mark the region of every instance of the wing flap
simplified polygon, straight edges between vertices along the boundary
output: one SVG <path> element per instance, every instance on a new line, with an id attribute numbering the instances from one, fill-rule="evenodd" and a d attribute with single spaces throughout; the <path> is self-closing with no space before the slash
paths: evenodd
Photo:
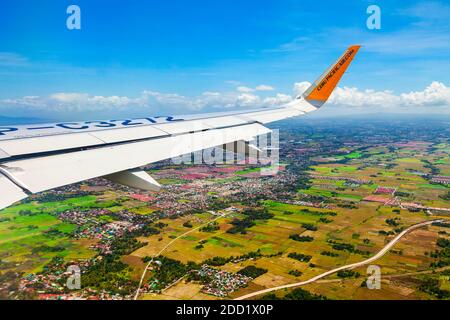
<path id="1" fill-rule="evenodd" d="M 155 179 L 145 172 L 141 170 L 127 170 L 119 172 L 103 177 L 113 182 L 117 183 L 131 187 L 147 191 L 160 191 L 161 186 Z"/>
<path id="2" fill-rule="evenodd" d="M 8 206 L 14 203 L 27 197 L 27 195 L 22 189 L 18 187 L 6 177 L 0 174 L 0 209 Z"/>

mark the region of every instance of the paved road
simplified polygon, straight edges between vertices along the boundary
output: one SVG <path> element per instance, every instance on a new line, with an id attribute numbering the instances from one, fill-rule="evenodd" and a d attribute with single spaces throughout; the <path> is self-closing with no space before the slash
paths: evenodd
<path id="1" fill-rule="evenodd" d="M 171 241 L 165 246 L 156 254 L 151 259 L 146 266 L 141 277 L 139 285 L 135 295 L 134 300 L 137 300 L 139 296 L 140 290 L 141 287 L 147 271 L 149 267 L 153 262 L 154 258 L 159 256 L 169 247 L 176 241 L 192 232 L 197 230 L 219 219 L 226 217 L 227 214 L 223 214 L 225 215 L 221 215 L 216 218 L 196 227 L 196 228 L 191 229 L 188 231 L 175 238 Z"/>
<path id="2" fill-rule="evenodd" d="M 308 280 L 300 282 L 279 286 L 258 291 L 233 299 L 235 300 L 243 300 L 271 292 L 283 289 L 292 288 L 309 284 L 342 270 L 351 269 L 365 265 L 370 263 L 380 258 L 386 254 L 400 239 L 408 233 L 416 229 L 437 222 L 441 222 L 445 220 L 439 219 L 437 220 L 432 220 L 416 224 L 407 228 L 399 234 L 384 247 L 374 256 L 363 261 L 347 265 L 342 266 L 331 270 L 318 275 Z"/>

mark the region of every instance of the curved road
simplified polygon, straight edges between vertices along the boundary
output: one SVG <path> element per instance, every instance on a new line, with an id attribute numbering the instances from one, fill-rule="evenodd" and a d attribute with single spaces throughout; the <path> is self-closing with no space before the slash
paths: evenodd
<path id="1" fill-rule="evenodd" d="M 198 226 L 186 232 L 175 238 L 162 248 L 157 254 L 153 255 L 153 256 L 146 266 L 141 277 L 139 285 L 135 295 L 134 300 L 137 300 L 139 296 L 141 287 L 147 271 L 149 267 L 152 263 L 154 258 L 159 256 L 170 246 L 176 241 L 192 232 L 197 230 L 221 218 L 223 218 L 227 216 L 227 214 L 226 214 L 218 216 L 218 217 Z"/>
<path id="2" fill-rule="evenodd" d="M 331 270 L 318 275 L 308 280 L 300 282 L 279 286 L 258 291 L 233 299 L 235 300 L 243 300 L 264 294 L 274 291 L 306 285 L 314 282 L 320 279 L 337 272 L 342 270 L 356 268 L 370 263 L 380 258 L 384 255 L 404 236 L 408 233 L 418 228 L 437 222 L 443 222 L 443 219 L 436 220 L 432 220 L 416 224 L 407 228 L 399 234 L 384 247 L 374 256 L 363 261 L 347 265 L 342 266 Z"/>

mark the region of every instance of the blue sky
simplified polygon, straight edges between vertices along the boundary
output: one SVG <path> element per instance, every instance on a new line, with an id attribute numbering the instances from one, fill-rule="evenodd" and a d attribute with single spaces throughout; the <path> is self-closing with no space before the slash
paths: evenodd
<path id="1" fill-rule="evenodd" d="M 217 111 L 223 108 L 249 108 L 285 102 L 305 86 L 304 81 L 312 81 L 351 44 L 359 43 L 365 45 L 341 83 L 342 89 L 333 99 L 330 113 L 345 109 L 350 112 L 375 111 L 379 106 L 393 112 L 413 106 L 418 110 L 448 113 L 450 102 L 450 5 L 437 1 L 330 1 L 320 4 L 316 1 L 269 0 L 225 1 L 192 0 L 158 1 L 54 0 L 40 1 L 4 0 L 0 6 L 0 116 L 20 117 L 27 116 L 63 119 L 111 118 L 116 116 Z M 81 30 L 67 30 L 66 25 L 66 7 L 76 3 L 81 9 Z M 367 30 L 367 6 L 377 3 L 382 13 L 381 30 Z"/>

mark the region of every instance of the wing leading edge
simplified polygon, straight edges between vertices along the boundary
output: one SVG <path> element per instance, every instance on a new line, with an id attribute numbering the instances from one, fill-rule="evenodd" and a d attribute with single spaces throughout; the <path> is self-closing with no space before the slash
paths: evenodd
<path id="1" fill-rule="evenodd" d="M 31 194 L 98 177 L 104 177 L 113 181 L 141 189 L 155 191 L 159 189 L 159 184 L 144 172 L 135 169 L 147 164 L 214 147 L 229 145 L 238 142 L 245 143 L 260 135 L 271 132 L 263 124 L 305 114 L 316 110 L 326 101 L 360 47 L 352 46 L 304 94 L 291 102 L 280 107 L 246 111 L 184 117 L 162 117 L 120 121 L 120 125 L 113 121 L 97 121 L 81 123 L 69 123 L 9 128 L 0 128 L 0 209 L 25 198 Z"/>

